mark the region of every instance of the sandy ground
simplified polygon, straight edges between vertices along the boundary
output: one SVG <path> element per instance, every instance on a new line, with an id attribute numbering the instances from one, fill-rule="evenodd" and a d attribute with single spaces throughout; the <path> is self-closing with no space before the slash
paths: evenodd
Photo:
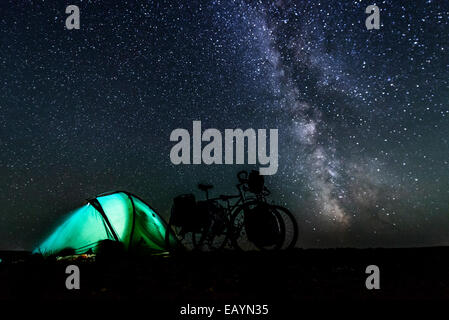
<path id="1" fill-rule="evenodd" d="M 0 299 L 11 299 L 23 301 L 49 300 L 72 301 L 104 301 L 115 300 L 138 301 L 150 304 L 171 305 L 175 313 L 184 305 L 222 305 L 226 303 L 263 304 L 275 305 L 281 302 L 292 307 L 297 303 L 312 303 L 318 301 L 391 301 L 425 299 L 449 299 L 449 247 L 413 249 L 315 249 L 278 252 L 255 252 L 187 253 L 171 256 L 122 256 L 104 257 L 95 261 L 65 261 L 45 260 L 19 253 L 0 253 Z M 80 290 L 67 290 L 65 286 L 65 270 L 68 264 L 76 264 L 80 269 Z M 367 290 L 365 284 L 367 266 L 373 264 L 380 268 L 380 290 Z"/>

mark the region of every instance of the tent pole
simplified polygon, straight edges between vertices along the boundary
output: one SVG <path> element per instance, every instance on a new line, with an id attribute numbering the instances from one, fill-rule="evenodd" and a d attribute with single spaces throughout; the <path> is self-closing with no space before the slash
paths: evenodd
<path id="1" fill-rule="evenodd" d="M 95 198 L 96 199 L 92 199 L 88 200 L 88 204 L 89 202 L 102 216 L 109 228 L 114 238 L 118 243 L 119 241 L 118 237 L 108 219 L 101 205 L 97 199 Z"/>

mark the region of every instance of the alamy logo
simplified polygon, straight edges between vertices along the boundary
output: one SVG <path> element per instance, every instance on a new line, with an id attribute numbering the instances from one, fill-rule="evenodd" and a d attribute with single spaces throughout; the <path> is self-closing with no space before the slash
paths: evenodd
<path id="1" fill-rule="evenodd" d="M 68 290 L 79 289 L 80 289 L 80 271 L 78 266 L 74 265 L 69 265 L 68 267 L 67 265 L 65 272 L 69 275 L 66 279 L 65 285 Z"/>
<path id="2" fill-rule="evenodd" d="M 370 290 L 376 289 L 376 290 L 380 289 L 380 270 L 378 266 L 376 265 L 370 265 L 366 267 L 365 273 L 370 275 L 366 278 L 365 285 L 368 290 Z"/>
<path id="3" fill-rule="evenodd" d="M 66 14 L 71 14 L 66 19 L 65 25 L 68 30 L 72 30 L 74 29 L 79 30 L 80 28 L 80 11 L 78 6 L 74 5 L 70 5 L 66 7 Z"/>
<path id="4" fill-rule="evenodd" d="M 365 24 L 367 29 L 370 30 L 374 29 L 379 30 L 380 28 L 380 10 L 378 6 L 374 5 L 370 5 L 365 9 L 366 14 L 370 14 L 371 15 L 366 18 Z"/>
<path id="5" fill-rule="evenodd" d="M 201 125 L 201 121 L 193 121 L 193 125 L 192 140 L 188 130 L 179 128 L 172 131 L 170 137 L 170 141 L 177 142 L 172 148 L 170 154 L 170 159 L 173 164 L 199 164 L 203 163 L 208 165 L 215 164 L 234 164 L 234 148 L 235 150 L 235 164 L 245 164 L 245 139 L 247 142 L 247 164 L 256 164 L 256 159 L 260 165 L 267 165 L 267 167 L 261 167 L 259 171 L 261 175 L 272 175 L 276 173 L 278 169 L 278 129 L 270 129 L 269 134 L 270 146 L 268 155 L 267 144 L 267 129 L 248 129 L 244 131 L 241 129 L 225 129 L 224 138 L 224 162 L 223 159 L 223 140 L 222 133 L 217 129 L 209 128 L 202 133 Z M 208 142 L 203 149 L 202 142 Z"/>

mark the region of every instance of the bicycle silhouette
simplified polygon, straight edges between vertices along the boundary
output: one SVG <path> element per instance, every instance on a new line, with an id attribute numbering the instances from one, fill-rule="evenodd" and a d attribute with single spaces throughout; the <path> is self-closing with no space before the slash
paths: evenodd
<path id="1" fill-rule="evenodd" d="M 290 249 L 295 246 L 298 236 L 298 226 L 296 220 L 290 211 L 284 207 L 268 203 L 267 198 L 271 192 L 264 186 L 264 177 L 260 175 L 258 171 L 253 171 L 249 174 L 245 171 L 240 171 L 237 176 L 239 182 L 236 186 L 239 191 L 239 195 L 221 195 L 215 198 L 209 198 L 209 192 L 214 186 L 199 183 L 198 188 L 205 193 L 206 200 L 196 201 L 193 194 L 185 194 L 178 196 L 174 199 L 167 230 L 173 230 L 178 240 L 178 245 L 188 249 L 202 250 L 209 251 L 226 248 L 233 248 L 244 251 L 253 250 L 269 250 Z M 174 243 L 166 239 L 166 244 L 169 249 Z"/>

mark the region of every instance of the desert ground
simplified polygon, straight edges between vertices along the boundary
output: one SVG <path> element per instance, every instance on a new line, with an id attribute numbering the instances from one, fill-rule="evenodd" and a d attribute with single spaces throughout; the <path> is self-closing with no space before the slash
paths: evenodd
<path id="1" fill-rule="evenodd" d="M 449 299 L 449 248 L 443 247 L 427 248 L 381 249 L 295 249 L 290 251 L 268 252 L 249 252 L 241 253 L 233 251 L 210 253 L 185 252 L 171 255 L 132 255 L 124 253 L 86 258 L 81 257 L 61 259 L 37 257 L 25 252 L 1 252 L 0 257 L 0 300 L 37 301 L 107 301 L 114 300 L 142 302 L 165 306 L 170 305 L 171 312 L 179 312 L 181 306 L 239 304 L 267 304 L 274 308 L 280 303 L 294 308 L 298 305 L 324 301 L 368 302 L 383 301 Z M 66 277 L 66 266 L 76 264 L 80 271 L 80 290 L 68 290 L 65 285 Z M 378 265 L 380 272 L 380 290 L 368 290 L 365 285 L 367 265 Z"/>

